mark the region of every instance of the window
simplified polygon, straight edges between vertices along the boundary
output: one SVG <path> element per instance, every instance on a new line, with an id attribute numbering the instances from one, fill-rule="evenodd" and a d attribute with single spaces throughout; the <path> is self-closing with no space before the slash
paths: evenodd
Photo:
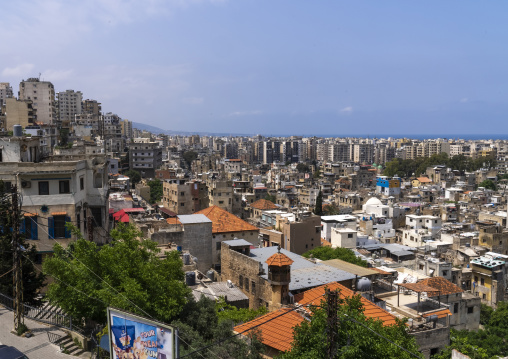
<path id="1" fill-rule="evenodd" d="M 220 242 L 216 242 L 216 250 L 219 251 L 221 250 L 221 242 L 219 241 Z"/>
<path id="2" fill-rule="evenodd" d="M 474 312 L 474 307 L 468 307 L 467 309 L 467 313 L 470 314 Z"/>
<path id="3" fill-rule="evenodd" d="M 38 185 L 39 187 L 39 195 L 49 195 L 49 182 L 47 181 L 40 181 Z"/>
<path id="4" fill-rule="evenodd" d="M 454 306 L 454 313 L 458 313 L 458 303 L 455 303 Z"/>
<path id="5" fill-rule="evenodd" d="M 447 270 L 443 270 L 442 272 L 442 276 L 447 276 Z"/>
<path id="6" fill-rule="evenodd" d="M 101 207 L 90 207 L 90 210 L 93 217 L 93 225 L 95 226 L 102 227 L 103 223 L 102 218 L 102 211 Z"/>
<path id="7" fill-rule="evenodd" d="M 255 294 L 255 290 L 256 286 L 254 281 L 251 281 L 251 293 L 254 294 Z"/>
<path id="8" fill-rule="evenodd" d="M 70 238 L 70 232 L 66 229 L 65 225 L 67 221 L 70 221 L 70 219 L 64 215 L 55 215 L 57 216 L 50 217 L 48 220 L 49 233 L 50 237 L 55 238 Z"/>
<path id="9" fill-rule="evenodd" d="M 484 278 L 481 278 L 480 282 L 482 286 L 485 284 Z"/>
<path id="10" fill-rule="evenodd" d="M 482 299 L 486 300 L 486 294 L 482 294 Z"/>
<path id="11" fill-rule="evenodd" d="M 245 280 L 245 288 L 246 292 L 249 292 L 249 281 L 247 277 Z"/>
<path id="12" fill-rule="evenodd" d="M 69 181 L 67 180 L 62 180 L 64 181 L 59 181 L 59 193 L 62 194 L 66 193 L 70 193 L 70 188 Z"/>
<path id="13" fill-rule="evenodd" d="M 35 263 L 38 264 L 42 264 L 42 254 L 37 254 Z"/>
<path id="14" fill-rule="evenodd" d="M 37 216 L 25 216 L 21 222 L 21 225 L 20 232 L 25 234 L 25 238 L 28 239 L 36 240 L 38 239 L 37 222 Z"/>
<path id="15" fill-rule="evenodd" d="M 241 274 L 239 277 L 239 286 L 240 288 L 243 287 L 243 277 Z"/>
<path id="16" fill-rule="evenodd" d="M 185 194 L 185 192 L 180 192 L 180 196 L 184 196 Z"/>
<path id="17" fill-rule="evenodd" d="M 348 238 L 353 238 L 353 234 L 352 233 L 348 233 Z"/>
<path id="18" fill-rule="evenodd" d="M 80 190 L 84 190 L 84 177 L 80 177 Z"/>
<path id="19" fill-rule="evenodd" d="M 181 205 L 179 206 L 184 207 L 185 203 L 183 202 L 179 204 Z"/>

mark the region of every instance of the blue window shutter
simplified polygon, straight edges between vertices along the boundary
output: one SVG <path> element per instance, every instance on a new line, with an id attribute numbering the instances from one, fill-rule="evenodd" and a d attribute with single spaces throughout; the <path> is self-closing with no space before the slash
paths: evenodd
<path id="1" fill-rule="evenodd" d="M 38 222 L 38 217 L 31 217 L 32 221 L 32 229 L 31 231 L 33 241 L 38 239 L 38 227 L 37 220 Z"/>
<path id="2" fill-rule="evenodd" d="M 48 220 L 48 229 L 49 237 L 50 239 L 54 239 L 54 219 L 53 217 L 49 217 Z"/>
<path id="3" fill-rule="evenodd" d="M 71 231 L 66 227 L 68 226 L 65 226 L 65 238 L 71 238 Z M 66 223 L 71 223 L 71 220 L 69 216 L 66 216 L 65 219 L 65 223 L 68 224 Z"/>
<path id="4" fill-rule="evenodd" d="M 21 220 L 20 224 L 20 228 L 19 232 L 23 234 L 24 232 L 25 234 L 25 221 L 27 217 L 25 217 Z"/>

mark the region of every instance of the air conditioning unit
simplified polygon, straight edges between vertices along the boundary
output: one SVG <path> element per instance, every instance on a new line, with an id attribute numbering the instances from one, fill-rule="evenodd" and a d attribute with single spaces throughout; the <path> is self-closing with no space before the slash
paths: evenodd
<path id="1" fill-rule="evenodd" d="M 21 187 L 24 188 L 30 188 L 31 186 L 31 181 L 21 181 Z"/>

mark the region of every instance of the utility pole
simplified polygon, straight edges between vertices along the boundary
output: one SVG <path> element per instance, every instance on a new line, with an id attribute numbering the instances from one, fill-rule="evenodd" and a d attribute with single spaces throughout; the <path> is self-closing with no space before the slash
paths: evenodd
<path id="1" fill-rule="evenodd" d="M 94 241 L 93 236 L 93 218 L 90 210 L 89 211 L 89 208 L 86 209 L 87 213 L 87 223 L 88 239 L 91 243 L 92 242 Z"/>
<path id="2" fill-rule="evenodd" d="M 337 347 L 338 335 L 338 330 L 337 325 L 338 321 L 337 316 L 338 292 L 327 289 L 326 291 L 327 301 L 327 342 L 328 340 L 327 356 L 329 359 L 333 359 L 335 356 Z"/>
<path id="3" fill-rule="evenodd" d="M 13 231 L 12 233 L 13 255 L 13 268 L 14 272 L 13 281 L 14 313 L 14 330 L 17 332 L 24 323 L 23 315 L 24 309 L 23 311 L 22 293 L 23 289 L 22 276 L 22 270 L 19 237 L 19 226 L 20 228 L 19 217 L 20 213 L 18 203 L 18 198 L 17 185 L 14 185 L 11 190 L 12 198 L 11 202 L 12 206 L 13 225 L 12 226 Z"/>

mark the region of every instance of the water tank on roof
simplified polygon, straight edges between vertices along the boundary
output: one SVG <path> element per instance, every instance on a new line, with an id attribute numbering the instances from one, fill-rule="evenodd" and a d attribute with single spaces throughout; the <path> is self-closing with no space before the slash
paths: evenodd
<path id="1" fill-rule="evenodd" d="M 178 252 L 182 252 L 182 246 L 177 246 L 177 250 Z"/>
<path id="2" fill-rule="evenodd" d="M 13 136 L 16 137 L 22 137 L 23 133 L 22 126 L 20 125 L 13 125 Z"/>
<path id="3" fill-rule="evenodd" d="M 362 292 L 369 291 L 371 288 L 372 284 L 370 280 L 367 278 L 363 277 L 359 279 L 358 278 L 357 286 L 357 290 Z"/>
<path id="4" fill-rule="evenodd" d="M 213 281 L 214 281 L 215 277 L 215 275 L 213 274 L 215 274 L 213 270 L 208 270 L 206 274 L 207 278 Z"/>
<path id="5" fill-rule="evenodd" d="M 196 273 L 192 271 L 188 272 L 186 272 L 185 277 L 185 281 L 187 286 L 194 286 L 196 283 Z"/>
<path id="6" fill-rule="evenodd" d="M 191 261 L 191 257 L 189 253 L 184 253 L 183 256 L 183 261 L 184 265 L 190 265 Z"/>

